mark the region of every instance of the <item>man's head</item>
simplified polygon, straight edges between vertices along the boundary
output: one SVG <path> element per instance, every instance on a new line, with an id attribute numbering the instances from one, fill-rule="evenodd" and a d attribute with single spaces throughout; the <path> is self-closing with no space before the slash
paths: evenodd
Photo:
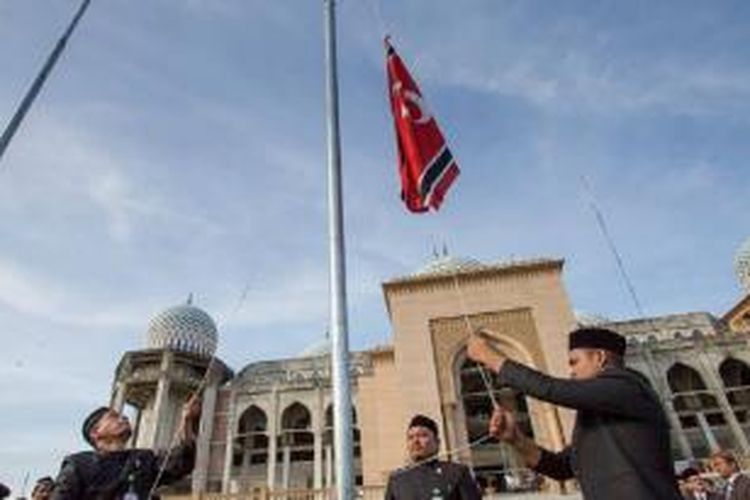
<path id="1" fill-rule="evenodd" d="M 700 471 L 697 468 L 689 467 L 683 471 L 680 477 L 684 484 L 687 491 L 694 493 L 700 493 L 708 491 L 708 483 L 701 475 Z"/>
<path id="2" fill-rule="evenodd" d="M 435 421 L 423 415 L 416 415 L 412 419 L 407 430 L 407 449 L 411 460 L 415 462 L 427 459 L 437 454 L 439 447 L 438 428 Z"/>
<path id="3" fill-rule="evenodd" d="M 571 378 L 583 380 L 593 378 L 599 375 L 606 366 L 622 366 L 626 347 L 625 338 L 613 331 L 602 328 L 580 328 L 569 333 L 569 363 Z"/>
<path id="4" fill-rule="evenodd" d="M 129 420 L 123 415 L 113 409 L 105 407 L 100 407 L 91 413 L 84 422 L 82 429 L 82 433 L 85 440 L 97 450 L 109 450 L 122 448 L 127 442 L 131 435 L 132 431 Z"/>
<path id="5" fill-rule="evenodd" d="M 32 491 L 31 496 L 32 500 L 48 500 L 51 496 L 54 485 L 54 481 L 50 476 L 46 476 L 37 480 L 37 481 Z"/>
<path id="6" fill-rule="evenodd" d="M 4 484 L 0 482 L 0 500 L 4 499 L 9 496 L 11 492 L 9 488 Z"/>
<path id="7" fill-rule="evenodd" d="M 739 466 L 736 457 L 730 451 L 722 450 L 711 455 L 710 461 L 712 469 L 722 477 L 726 479 L 730 477 L 734 474 L 739 471 Z"/>

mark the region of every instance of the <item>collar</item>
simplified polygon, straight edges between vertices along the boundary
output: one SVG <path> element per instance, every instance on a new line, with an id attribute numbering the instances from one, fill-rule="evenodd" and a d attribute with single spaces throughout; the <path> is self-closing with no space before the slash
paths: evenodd
<path id="1" fill-rule="evenodd" d="M 731 485 L 733 485 L 737 478 L 739 477 L 740 473 L 741 472 L 736 472 L 730 476 L 728 480 L 728 484 Z"/>

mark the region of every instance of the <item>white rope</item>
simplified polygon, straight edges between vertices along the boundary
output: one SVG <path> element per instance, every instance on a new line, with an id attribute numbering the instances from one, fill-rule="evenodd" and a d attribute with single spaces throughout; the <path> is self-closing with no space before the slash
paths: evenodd
<path id="1" fill-rule="evenodd" d="M 381 39 L 389 35 L 390 31 L 384 19 L 380 5 L 379 0 L 368 0 L 368 2 L 375 18 L 378 27 L 380 32 Z"/>

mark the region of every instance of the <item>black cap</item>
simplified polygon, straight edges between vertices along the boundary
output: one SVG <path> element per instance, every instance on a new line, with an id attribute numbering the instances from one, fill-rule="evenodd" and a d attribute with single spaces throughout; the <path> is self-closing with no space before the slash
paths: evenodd
<path id="1" fill-rule="evenodd" d="M 697 469 L 693 467 L 689 467 L 682 471 L 680 475 L 680 479 L 685 480 L 686 480 L 694 476 L 699 476 L 701 472 Z"/>
<path id="2" fill-rule="evenodd" d="M 432 419 L 424 415 L 418 414 L 411 419 L 409 424 L 409 428 L 416 427 L 423 427 L 428 429 L 434 433 L 435 437 L 439 436 L 437 423 Z"/>
<path id="3" fill-rule="evenodd" d="M 603 328 L 591 327 L 593 328 L 580 328 L 569 333 L 569 350 L 580 348 L 602 349 L 624 356 L 626 349 L 626 341 L 623 336 L 613 331 Z"/>
<path id="4" fill-rule="evenodd" d="M 4 484 L 0 482 L 0 499 L 3 499 L 9 496 L 11 492 L 9 488 Z"/>
<path id="5" fill-rule="evenodd" d="M 95 444 L 90 434 L 94 427 L 98 423 L 102 416 L 111 409 L 103 406 L 98 408 L 89 414 L 85 420 L 83 424 L 81 429 L 83 437 L 92 447 L 95 447 Z"/>

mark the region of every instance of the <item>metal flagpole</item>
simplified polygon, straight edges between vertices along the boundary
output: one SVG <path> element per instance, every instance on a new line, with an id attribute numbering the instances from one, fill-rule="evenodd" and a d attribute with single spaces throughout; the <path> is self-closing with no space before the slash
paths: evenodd
<path id="1" fill-rule="evenodd" d="M 326 81 L 328 175 L 329 270 L 330 304 L 330 325 L 332 337 L 332 375 L 333 381 L 335 480 L 338 500 L 353 500 L 354 494 L 352 412 L 349 375 L 349 359 L 346 290 L 346 284 L 341 176 L 338 105 L 338 89 L 336 57 L 335 20 L 335 0 L 324 0 Z"/>
<path id="2" fill-rule="evenodd" d="M 64 49 L 70 36 L 88 7 L 91 0 L 83 0 L 73 19 L 64 33 L 47 59 L 42 69 L 33 82 L 0 138 L 0 160 L 1 160 L 11 140 L 26 114 L 56 63 L 60 55 Z"/>

